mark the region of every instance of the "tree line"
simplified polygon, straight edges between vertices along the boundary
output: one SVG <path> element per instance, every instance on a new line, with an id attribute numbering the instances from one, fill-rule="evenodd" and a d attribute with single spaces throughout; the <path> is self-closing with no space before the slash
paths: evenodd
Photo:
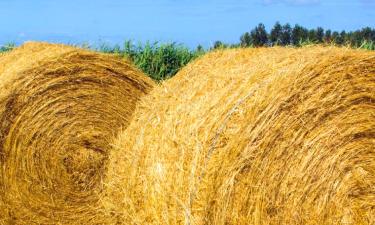
<path id="1" fill-rule="evenodd" d="M 354 31 L 348 32 L 344 30 L 340 32 L 338 31 L 333 31 L 329 29 L 325 30 L 321 27 L 318 27 L 314 29 L 309 29 L 297 24 L 292 27 L 289 23 L 283 24 L 277 21 L 269 33 L 267 31 L 265 25 L 262 23 L 258 24 L 254 29 L 241 35 L 239 44 L 231 45 L 229 46 L 234 47 L 238 46 L 245 47 L 276 46 L 274 45 L 283 46 L 291 45 L 296 46 L 300 46 L 308 44 L 324 44 L 322 43 L 330 44 L 343 45 L 355 47 L 373 48 L 375 41 L 375 28 L 367 27 Z M 218 48 L 224 46 L 228 46 L 217 40 L 214 44 L 213 48 Z M 362 46 L 364 45 L 371 45 L 369 46 Z"/>

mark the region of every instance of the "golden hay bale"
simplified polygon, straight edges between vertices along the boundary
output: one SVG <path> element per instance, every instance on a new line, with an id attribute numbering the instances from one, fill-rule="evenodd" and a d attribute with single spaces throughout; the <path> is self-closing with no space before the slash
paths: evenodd
<path id="1" fill-rule="evenodd" d="M 107 223 L 138 224 L 336 224 L 342 223 L 355 224 L 375 224 L 375 52 L 335 48 L 310 47 L 300 49 L 282 48 L 225 50 L 210 53 L 186 67 L 175 77 L 154 90 L 142 100 L 136 111 L 134 120 L 116 142 L 116 150 L 111 152 L 103 204 L 113 219 Z"/>
<path id="2" fill-rule="evenodd" d="M 149 91 L 153 85 L 152 81 L 126 61 L 107 55 L 66 46 L 41 43 L 27 43 L 0 58 L 0 161 L 1 168 L 0 181 L 0 224 L 87 224 L 94 216 L 87 208 L 95 205 L 97 192 L 101 191 L 101 184 L 110 147 L 109 143 L 119 130 L 127 126 L 139 98 Z"/>

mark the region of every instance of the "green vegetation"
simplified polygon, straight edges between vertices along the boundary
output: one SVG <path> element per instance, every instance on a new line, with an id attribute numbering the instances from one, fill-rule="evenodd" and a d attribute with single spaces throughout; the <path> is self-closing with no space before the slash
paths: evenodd
<path id="1" fill-rule="evenodd" d="M 364 41 L 359 48 L 364 49 L 371 50 L 375 50 L 375 41 Z"/>
<path id="2" fill-rule="evenodd" d="M 4 52 L 9 51 L 16 47 L 15 43 L 9 42 L 11 43 L 7 43 L 3 45 L 0 45 L 0 53 Z"/>
<path id="3" fill-rule="evenodd" d="M 293 28 L 289 23 L 282 25 L 277 21 L 269 33 L 267 32 L 265 26 L 261 23 L 249 32 L 245 32 L 240 39 L 240 45 L 244 47 L 251 46 L 273 46 L 278 45 L 283 46 L 287 46 L 291 45 L 299 47 L 302 43 L 325 44 L 332 44 L 340 46 L 349 46 L 355 48 L 363 48 L 373 50 L 375 41 L 375 29 L 367 27 L 354 31 L 348 32 L 344 31 L 338 32 L 339 31 L 325 30 L 320 27 L 313 29 L 308 29 L 297 24 Z"/>
<path id="4" fill-rule="evenodd" d="M 197 50 L 191 50 L 181 45 L 174 43 L 160 44 L 156 42 L 152 44 L 148 42 L 144 45 L 140 43 L 136 45 L 130 41 L 126 41 L 123 48 L 121 48 L 118 46 L 111 47 L 107 45 L 101 45 L 97 50 L 102 52 L 113 53 L 125 57 L 130 58 L 134 62 L 136 66 L 142 70 L 155 80 L 162 80 L 171 77 L 177 73 L 179 69 L 183 67 L 193 59 L 204 53 L 203 47 Z"/>
<path id="5" fill-rule="evenodd" d="M 316 44 L 343 46 L 371 50 L 375 50 L 375 29 L 368 27 L 363 28 L 359 30 L 349 32 L 343 31 L 339 32 L 337 31 L 325 30 L 320 27 L 313 29 L 308 29 L 297 24 L 293 27 L 288 23 L 283 25 L 277 22 L 268 34 L 265 25 L 260 24 L 249 32 L 245 32 L 240 38 L 239 43 L 230 44 L 226 44 L 218 40 L 209 49 L 205 49 L 199 44 L 196 49 L 192 50 L 180 44 L 172 43 L 160 43 L 156 42 L 152 43 L 148 42 L 135 44 L 131 41 L 125 41 L 123 46 L 116 45 L 102 44 L 98 47 L 91 47 L 87 44 L 79 45 L 79 47 L 87 48 L 106 53 L 113 54 L 132 60 L 138 68 L 139 68 L 152 78 L 158 81 L 166 79 L 173 76 L 183 67 L 192 60 L 202 55 L 207 51 L 215 49 L 247 47 L 288 46 L 294 46 L 298 47 Z M 11 50 L 16 46 L 13 42 L 0 46 L 0 53 Z"/>

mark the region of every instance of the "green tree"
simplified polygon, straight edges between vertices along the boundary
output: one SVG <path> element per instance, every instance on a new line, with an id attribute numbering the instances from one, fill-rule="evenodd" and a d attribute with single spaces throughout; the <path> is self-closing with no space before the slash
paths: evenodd
<path id="1" fill-rule="evenodd" d="M 241 47 L 247 47 L 251 46 L 251 41 L 252 43 L 251 37 L 249 32 L 245 32 L 240 38 L 240 43 Z"/>
<path id="2" fill-rule="evenodd" d="M 318 27 L 316 30 L 316 41 L 319 43 L 323 43 L 324 39 L 324 29 L 322 27 Z"/>
<path id="3" fill-rule="evenodd" d="M 366 27 L 364 28 L 360 31 L 361 33 L 361 37 L 362 41 L 375 41 L 375 29 L 371 29 L 370 27 Z"/>
<path id="4" fill-rule="evenodd" d="M 221 41 L 217 40 L 219 41 L 215 41 L 213 47 L 214 49 L 223 48 L 224 46 L 224 45 Z"/>
<path id="5" fill-rule="evenodd" d="M 199 53 L 204 52 L 204 50 L 203 46 L 199 44 L 196 49 L 196 53 L 197 52 Z"/>
<path id="6" fill-rule="evenodd" d="M 259 25 L 252 30 L 250 35 L 252 40 L 252 44 L 255 46 L 264 46 L 267 44 L 268 40 L 268 35 L 266 30 L 264 24 L 260 23 Z"/>
<path id="7" fill-rule="evenodd" d="M 358 31 L 351 32 L 349 36 L 350 36 L 350 42 L 351 46 L 358 47 L 360 46 L 365 39 L 364 38 L 363 34 L 360 30 L 356 30 Z"/>
<path id="8" fill-rule="evenodd" d="M 346 33 L 347 32 L 343 31 L 342 32 L 341 31 L 339 35 L 338 33 L 338 35 L 335 42 L 336 42 L 336 44 L 340 45 L 344 45 L 346 40 Z"/>
<path id="9" fill-rule="evenodd" d="M 334 43 L 339 44 L 338 41 L 340 37 L 340 34 L 336 31 L 335 30 L 332 34 L 332 37 L 331 38 Z"/>
<path id="10" fill-rule="evenodd" d="M 281 44 L 282 32 L 282 27 L 280 23 L 278 22 L 276 22 L 274 26 L 271 30 L 270 35 L 270 42 L 274 45 L 279 45 Z"/>
<path id="11" fill-rule="evenodd" d="M 324 42 L 329 43 L 333 42 L 332 41 L 332 31 L 329 29 L 325 31 L 324 38 Z"/>
<path id="12" fill-rule="evenodd" d="M 317 41 L 317 37 L 316 30 L 314 29 L 310 29 L 308 33 L 308 40 L 311 42 L 315 42 Z"/>
<path id="13" fill-rule="evenodd" d="M 282 25 L 281 40 L 281 45 L 286 46 L 284 45 L 289 45 L 291 42 L 292 33 L 292 29 L 289 23 L 288 23 L 283 26 Z"/>
<path id="14" fill-rule="evenodd" d="M 308 30 L 305 28 L 297 24 L 296 24 L 293 29 L 292 32 L 292 44 L 299 47 L 300 43 L 305 42 L 308 38 Z"/>

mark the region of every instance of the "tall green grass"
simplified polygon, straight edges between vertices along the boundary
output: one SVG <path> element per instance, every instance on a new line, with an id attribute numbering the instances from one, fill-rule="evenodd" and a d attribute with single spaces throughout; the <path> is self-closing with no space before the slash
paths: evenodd
<path id="1" fill-rule="evenodd" d="M 10 42 L 3 45 L 0 45 L 0 53 L 9 51 L 16 47 L 16 44 L 12 42 Z"/>
<path id="2" fill-rule="evenodd" d="M 363 41 L 361 45 L 360 44 L 359 48 L 364 49 L 371 50 L 375 50 L 375 42 L 373 41 Z"/>
<path id="3" fill-rule="evenodd" d="M 103 52 L 116 54 L 117 55 L 128 58 L 139 68 L 155 80 L 163 80 L 173 76 L 184 66 L 192 60 L 201 55 L 204 54 L 204 50 L 191 50 L 182 45 L 174 43 L 160 43 L 156 42 L 152 43 L 148 42 L 144 44 L 141 43 L 135 44 L 131 41 L 126 41 L 123 47 L 116 45 L 112 47 L 105 44 L 100 45 L 96 50 Z"/>

